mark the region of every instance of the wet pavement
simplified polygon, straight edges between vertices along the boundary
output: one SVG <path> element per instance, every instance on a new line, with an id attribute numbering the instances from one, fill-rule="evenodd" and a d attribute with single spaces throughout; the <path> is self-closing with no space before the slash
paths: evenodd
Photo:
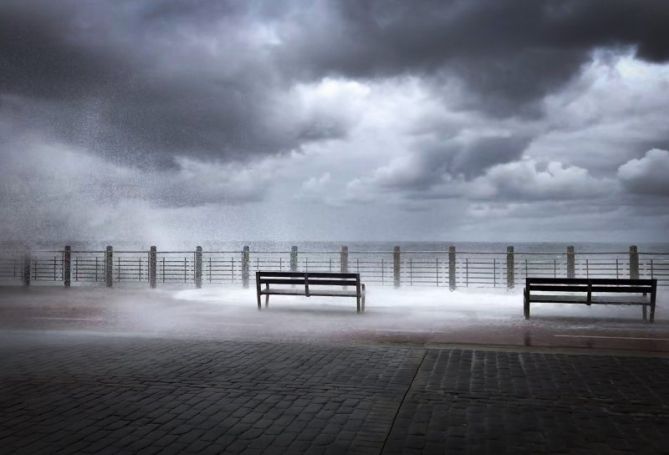
<path id="1" fill-rule="evenodd" d="M 2 369 L 0 375 L 0 443 L 5 453 L 460 453 L 659 453 L 669 449 L 669 360 L 664 358 L 471 349 L 272 342 L 181 340 L 71 332 L 4 332 L 0 332 Z"/>
<path id="2" fill-rule="evenodd" d="M 354 305 L 284 300 L 270 303 L 270 309 L 259 312 L 232 289 L 213 296 L 224 302 L 213 306 L 206 293 L 173 291 L 13 288 L 0 291 L 0 445 L 6 453 L 578 453 L 661 453 L 669 451 L 669 360 L 666 355 L 668 326 L 661 306 L 656 324 L 642 323 L 635 312 L 599 313 L 586 308 L 573 314 L 547 307 L 535 311 L 542 314 L 527 322 L 515 310 L 515 296 L 501 295 L 499 307 L 446 304 L 440 308 L 428 303 L 396 301 L 386 307 L 372 300 L 365 315 L 355 315 Z"/>
<path id="3" fill-rule="evenodd" d="M 579 349 L 651 353 L 669 353 L 669 303 L 661 292 L 654 324 L 642 321 L 640 308 L 575 305 L 537 304 L 531 320 L 522 317 L 522 296 L 518 293 L 470 293 L 428 289 L 372 289 L 369 293 L 366 313 L 356 315 L 354 299 L 275 298 L 268 309 L 257 311 L 254 291 L 232 288 L 193 290 L 163 289 L 37 288 L 15 288 L 0 288 L 0 329 L 80 330 L 172 338 L 267 341 L 314 341 L 404 344 L 420 346 L 458 345 Z"/>

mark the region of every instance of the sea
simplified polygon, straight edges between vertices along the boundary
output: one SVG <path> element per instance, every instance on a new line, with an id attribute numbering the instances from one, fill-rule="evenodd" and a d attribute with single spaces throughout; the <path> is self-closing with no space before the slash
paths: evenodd
<path id="1" fill-rule="evenodd" d="M 307 253 L 338 252 L 343 246 L 347 246 L 350 253 L 390 253 L 398 245 L 403 252 L 442 253 L 448 252 L 450 246 L 454 246 L 459 253 L 490 253 L 499 254 L 506 253 L 508 247 L 512 245 L 516 254 L 564 254 L 569 246 L 573 246 L 576 253 L 613 254 L 623 254 L 628 252 L 631 245 L 637 246 L 640 253 L 655 254 L 669 254 L 669 242 L 552 242 L 488 242 L 410 241 L 403 240 L 393 241 L 302 241 L 298 240 L 284 241 L 250 240 L 229 241 L 225 240 L 211 240 L 199 241 L 195 239 L 191 241 L 171 241 L 167 244 L 156 244 L 158 251 L 193 251 L 198 246 L 202 246 L 204 251 L 219 252 L 239 252 L 247 245 L 251 252 L 267 253 L 272 252 L 289 252 L 293 246 L 297 246 L 299 251 Z M 26 245 L 20 242 L 0 242 L 0 250 L 18 250 L 28 248 L 34 251 L 62 250 L 65 245 L 70 245 L 73 250 L 104 250 L 107 245 L 112 245 L 115 251 L 146 251 L 153 245 L 145 242 L 110 240 L 100 241 L 39 241 Z"/>

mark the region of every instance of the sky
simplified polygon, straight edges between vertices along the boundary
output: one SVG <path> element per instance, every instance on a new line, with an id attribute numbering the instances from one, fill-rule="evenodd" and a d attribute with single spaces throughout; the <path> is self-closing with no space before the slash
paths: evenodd
<path id="1" fill-rule="evenodd" d="M 669 229 L 669 1 L 419 0 L 263 1 L 179 0 L 3 0 L 0 4 L 0 240 L 134 240 L 164 245 L 177 241 L 236 240 L 588 241 L 663 242 Z"/>

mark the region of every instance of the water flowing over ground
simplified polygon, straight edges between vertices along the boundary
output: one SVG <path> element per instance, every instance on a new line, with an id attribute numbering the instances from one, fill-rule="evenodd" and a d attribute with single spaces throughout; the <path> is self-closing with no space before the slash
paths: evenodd
<path id="1" fill-rule="evenodd" d="M 27 329 L 88 331 L 104 334 L 129 334 L 145 336 L 220 339 L 373 342 L 434 344 L 471 344 L 482 345 L 617 349 L 643 351 L 669 351 L 669 298 L 660 289 L 655 324 L 643 323 L 639 307 L 533 304 L 531 320 L 524 320 L 522 313 L 522 293 L 518 290 L 465 290 L 452 292 L 444 288 L 407 288 L 369 287 L 367 294 L 366 313 L 356 315 L 354 298 L 335 298 L 272 296 L 269 307 L 257 310 L 255 290 L 230 285 L 200 289 L 163 288 L 154 290 L 143 288 L 102 288 L 0 287 L 0 327 L 7 329 Z"/>
<path id="2" fill-rule="evenodd" d="M 257 309 L 255 290 L 236 285 L 190 289 L 168 286 L 153 290 L 141 285 L 110 288 L 37 286 L 0 288 L 0 396 L 2 443 L 12 453 L 107 451 L 118 454 L 143 450 L 209 453 L 414 453 L 573 453 L 658 453 L 667 447 L 666 416 L 666 373 L 669 367 L 669 300 L 661 290 L 654 325 L 642 321 L 640 308 L 536 304 L 532 309 L 532 319 L 524 320 L 520 290 L 449 290 L 445 288 L 412 288 L 368 287 L 365 313 L 356 314 L 354 298 L 272 297 L 268 308 Z"/>

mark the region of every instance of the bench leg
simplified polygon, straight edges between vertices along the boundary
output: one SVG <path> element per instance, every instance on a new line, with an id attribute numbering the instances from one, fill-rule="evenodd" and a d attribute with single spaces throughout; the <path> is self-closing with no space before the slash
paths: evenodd
<path id="1" fill-rule="evenodd" d="M 360 296 L 356 296 L 356 307 L 357 313 L 360 313 L 361 311 L 361 298 Z"/>
<path id="2" fill-rule="evenodd" d="M 530 318 L 530 312 L 529 293 L 527 288 L 525 288 L 523 294 L 523 310 L 524 316 L 526 320 Z"/>
<path id="3" fill-rule="evenodd" d="M 259 292 L 257 294 L 257 302 L 258 310 L 261 310 L 262 306 L 261 305 L 261 296 Z"/>
<path id="4" fill-rule="evenodd" d="M 265 297 L 265 308 L 268 308 L 269 298 L 269 294 L 266 294 Z"/>
<path id="5" fill-rule="evenodd" d="M 647 306 L 648 305 L 644 304 L 642 306 L 642 315 L 643 321 L 647 321 Z"/>
<path id="6" fill-rule="evenodd" d="M 649 322 L 652 323 L 654 322 L 655 312 L 655 302 L 651 303 L 650 314 L 650 318 Z"/>
<path id="7" fill-rule="evenodd" d="M 650 322 L 653 323 L 654 321 L 655 312 L 656 304 L 656 283 L 654 280 L 650 299 Z"/>
<path id="8" fill-rule="evenodd" d="M 365 310 L 365 287 L 363 283 L 362 288 L 362 301 L 361 299 L 362 312 L 366 311 Z"/>

